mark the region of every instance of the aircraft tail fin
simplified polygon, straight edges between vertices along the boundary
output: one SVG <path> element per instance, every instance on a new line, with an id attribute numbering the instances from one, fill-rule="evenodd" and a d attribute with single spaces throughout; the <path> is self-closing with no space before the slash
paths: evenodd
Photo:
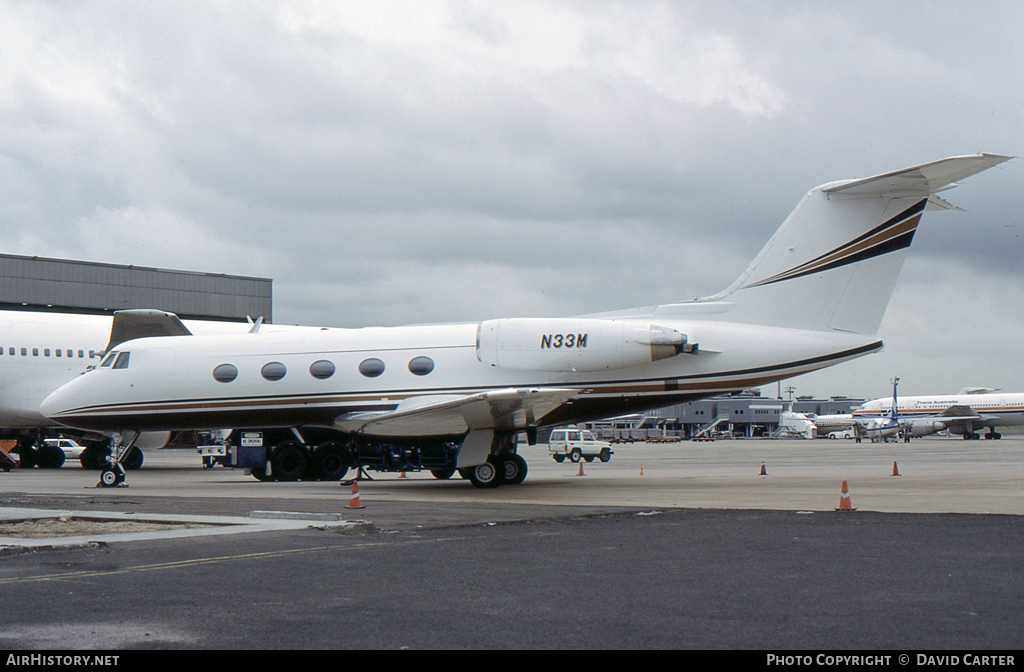
<path id="1" fill-rule="evenodd" d="M 149 309 L 115 310 L 112 323 L 110 339 L 104 351 L 107 352 L 124 342 L 138 338 L 158 336 L 173 336 L 192 335 L 175 313 Z"/>
<path id="2" fill-rule="evenodd" d="M 923 211 L 956 208 L 934 194 L 956 186 L 955 182 L 1012 158 L 989 153 L 949 158 L 867 178 L 828 183 L 809 191 L 737 281 L 723 292 L 688 303 L 659 307 L 655 313 L 683 313 L 687 304 L 716 303 L 722 307 L 720 319 L 783 327 L 876 334 Z"/>

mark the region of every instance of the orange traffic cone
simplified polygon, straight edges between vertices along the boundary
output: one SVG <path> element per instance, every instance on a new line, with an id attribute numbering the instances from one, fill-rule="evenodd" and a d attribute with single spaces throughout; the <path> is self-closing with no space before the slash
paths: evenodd
<path id="1" fill-rule="evenodd" d="M 577 476 L 585 476 L 582 459 L 579 463 L 579 468 Z"/>
<path id="2" fill-rule="evenodd" d="M 351 509 L 358 509 L 365 508 L 365 506 L 361 504 L 358 488 L 358 481 L 353 480 L 349 504 L 344 508 Z"/>
<path id="3" fill-rule="evenodd" d="M 848 489 L 847 481 L 843 480 L 842 485 L 839 507 L 835 510 L 840 511 L 853 511 L 857 510 L 851 506 L 851 501 Z"/>
<path id="4" fill-rule="evenodd" d="M 892 476 L 900 476 L 897 465 L 896 461 L 894 461 Z"/>
<path id="5" fill-rule="evenodd" d="M 399 479 L 406 479 L 408 478 L 405 471 L 404 470 L 400 472 Z"/>
<path id="6" fill-rule="evenodd" d="M 640 476 L 643 476 L 644 467 L 643 462 L 640 466 Z"/>
<path id="7" fill-rule="evenodd" d="M 763 461 L 762 463 L 760 473 L 759 475 L 767 475 L 765 463 Z"/>

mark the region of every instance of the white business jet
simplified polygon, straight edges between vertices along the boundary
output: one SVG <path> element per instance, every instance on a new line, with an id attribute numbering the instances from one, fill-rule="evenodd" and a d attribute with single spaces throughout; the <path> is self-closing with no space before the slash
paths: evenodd
<path id="1" fill-rule="evenodd" d="M 64 452 L 42 441 L 45 430 L 58 426 L 40 413 L 39 404 L 52 392 L 98 363 L 106 351 L 128 340 L 144 336 L 203 334 L 238 332 L 245 333 L 250 327 L 238 322 L 188 321 L 184 323 L 172 314 L 154 310 L 119 311 L 111 315 L 75 314 L 16 310 L 0 312 L 0 438 L 16 440 L 22 466 L 60 467 L 65 459 Z M 129 468 L 140 466 L 143 458 L 142 449 L 161 446 L 168 440 L 166 431 L 142 435 L 124 461 Z M 100 467 L 97 460 L 107 448 L 109 436 L 79 434 L 87 446 L 80 459 L 84 466 Z"/>
<path id="2" fill-rule="evenodd" d="M 640 411 L 764 385 L 880 351 L 883 343 L 875 336 L 923 211 L 954 208 L 935 194 L 1010 157 L 982 154 L 949 158 L 873 177 L 828 183 L 810 190 L 742 275 L 726 290 L 705 298 L 615 312 L 563 318 L 509 318 L 466 323 L 382 328 L 308 330 L 300 333 L 145 338 L 126 343 L 108 354 L 100 366 L 62 387 L 45 400 L 40 409 L 49 419 L 80 429 L 120 432 L 119 457 L 139 432 L 223 427 L 280 431 L 266 449 L 267 466 L 253 466 L 254 476 L 279 478 L 330 477 L 375 455 L 429 468 L 442 478 L 457 468 L 479 488 L 523 481 L 527 465 L 516 452 L 515 434 L 524 431 L 532 444 L 537 429 Z M 116 486 L 124 477 L 113 469 L 100 480 Z"/>

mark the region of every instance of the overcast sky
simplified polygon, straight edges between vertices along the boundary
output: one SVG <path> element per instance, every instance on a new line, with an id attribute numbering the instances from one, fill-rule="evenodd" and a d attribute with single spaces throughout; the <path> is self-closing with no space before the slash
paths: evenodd
<path id="1" fill-rule="evenodd" d="M 673 301 L 719 292 L 738 276 L 807 190 L 827 181 L 872 175 L 954 155 L 985 152 L 1024 156 L 1024 2 L 999 2 L 601 2 L 430 2 L 47 2 L 0 1 L 0 228 L 1 252 L 274 278 L 274 322 L 353 327 L 527 316 L 571 315 Z M 790 381 L 800 394 L 880 397 L 897 374 L 904 394 L 952 393 L 969 384 L 1024 392 L 1024 159 L 975 175 L 944 196 L 967 211 L 926 214 L 881 327 L 885 352 Z"/>

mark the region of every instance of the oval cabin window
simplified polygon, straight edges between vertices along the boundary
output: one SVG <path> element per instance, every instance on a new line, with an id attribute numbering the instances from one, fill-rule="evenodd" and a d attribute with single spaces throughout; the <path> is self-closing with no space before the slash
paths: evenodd
<path id="1" fill-rule="evenodd" d="M 327 360 L 318 360 L 311 365 L 309 370 L 311 375 L 315 378 L 320 379 L 325 379 L 329 378 L 334 374 L 336 369 L 334 364 Z"/>
<path id="2" fill-rule="evenodd" d="M 412 359 L 409 363 L 408 368 L 411 373 L 418 376 L 423 376 L 431 373 L 434 368 L 434 363 L 431 358 L 424 356 L 420 356 Z"/>
<path id="3" fill-rule="evenodd" d="M 221 364 L 213 369 L 213 377 L 219 382 L 225 383 L 232 382 L 238 376 L 238 370 L 233 364 Z"/>
<path id="4" fill-rule="evenodd" d="M 385 368 L 384 362 L 382 360 L 375 358 L 371 358 L 361 362 L 358 368 L 361 374 L 367 377 L 376 377 L 380 375 L 384 372 Z"/>
<path id="5" fill-rule="evenodd" d="M 261 370 L 261 374 L 267 381 L 276 381 L 282 379 L 286 374 L 286 369 L 285 365 L 279 362 L 271 362 L 264 365 Z"/>

